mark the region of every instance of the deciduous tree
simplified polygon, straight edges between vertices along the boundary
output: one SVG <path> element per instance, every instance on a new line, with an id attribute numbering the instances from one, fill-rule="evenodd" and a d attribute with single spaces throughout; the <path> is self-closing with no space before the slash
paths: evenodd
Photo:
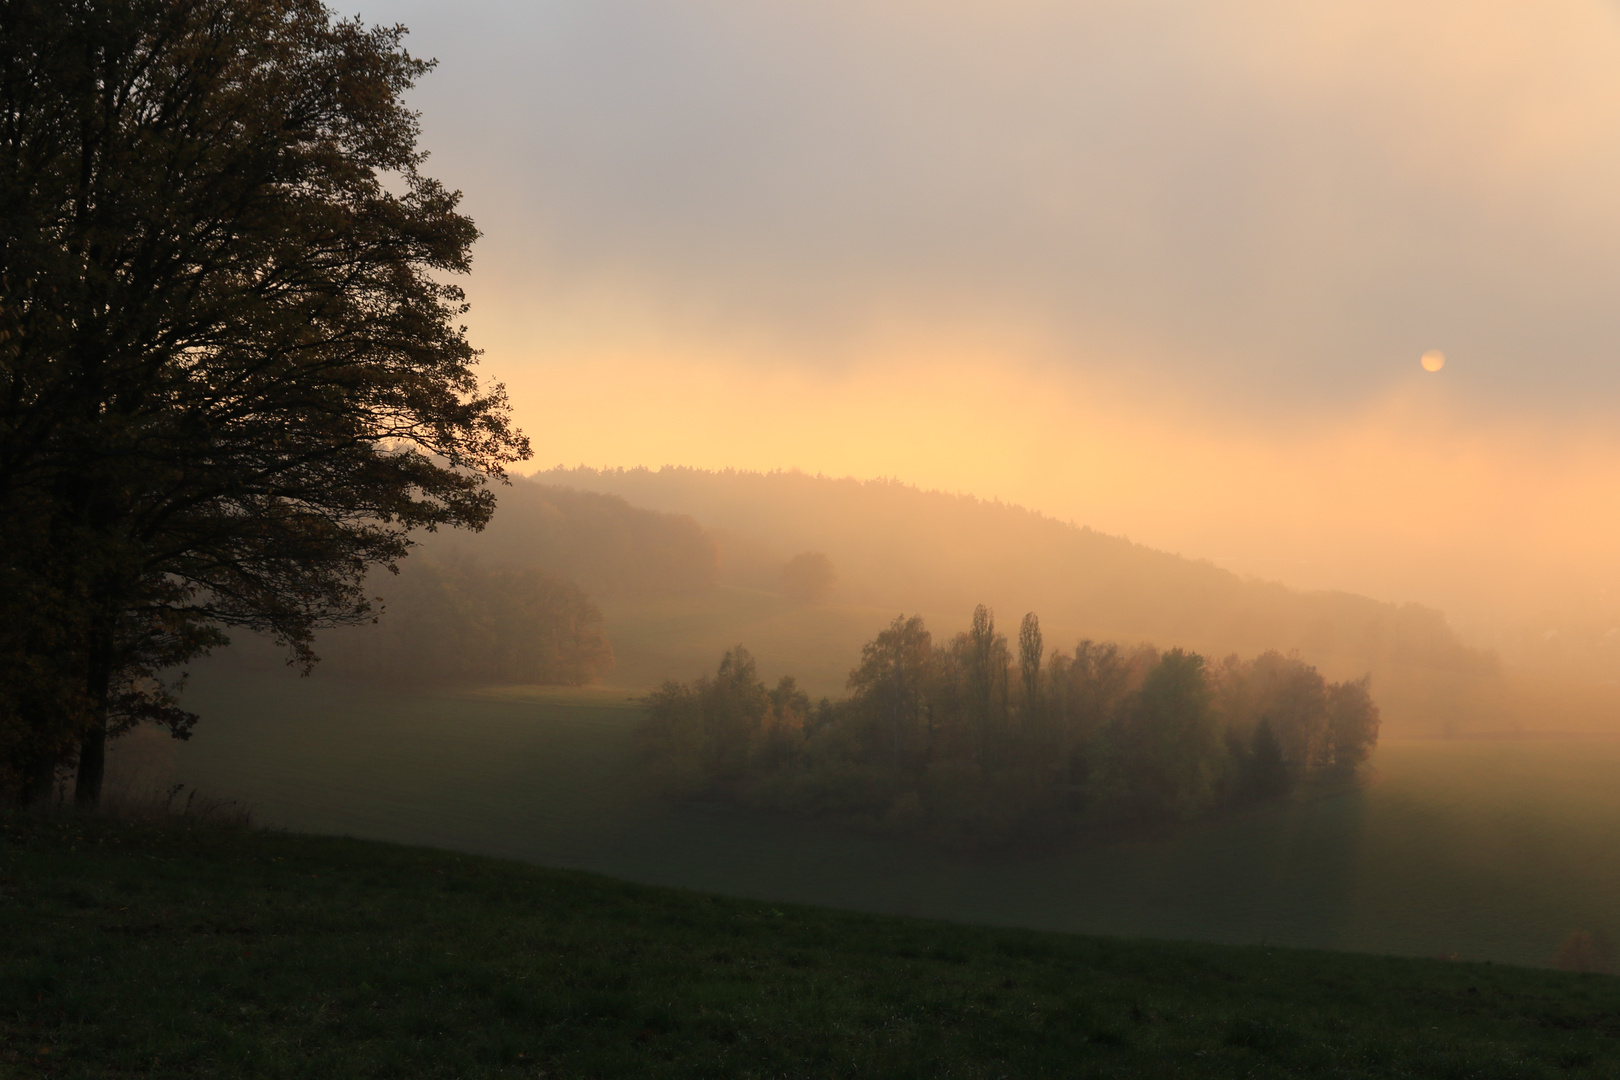
<path id="1" fill-rule="evenodd" d="M 823 552 L 803 552 L 793 557 L 782 569 L 780 579 L 783 592 L 791 598 L 807 603 L 821 600 L 831 593 L 837 579 L 832 563 Z"/>
<path id="2" fill-rule="evenodd" d="M 871 712 L 884 742 L 894 761 L 898 762 L 919 748 L 917 742 L 923 722 L 926 685 L 933 656 L 932 639 L 920 616 L 898 615 L 889 626 L 864 646 L 860 664 L 849 674 L 848 685 L 858 701 Z"/>
<path id="3" fill-rule="evenodd" d="M 268 631 L 307 665 L 315 629 L 367 618 L 364 572 L 405 555 L 411 529 L 482 525 L 495 503 L 484 482 L 527 453 L 499 386 L 480 386 L 460 318 L 465 299 L 449 277 L 467 271 L 475 227 L 457 208 L 459 197 L 423 172 L 416 119 L 401 97 L 430 66 L 402 48 L 403 29 L 339 20 L 317 0 L 12 0 L 0 5 L 0 487 L 5 618 L 25 628 L 6 641 L 8 666 L 38 672 L 29 695 L 0 699 L 13 771 L 38 776 L 77 751 L 79 802 L 97 801 L 106 735 L 144 716 L 184 733 L 191 722 L 153 676 L 222 641 L 221 627 Z"/>
<path id="4" fill-rule="evenodd" d="M 1360 679 L 1332 685 L 1328 688 L 1326 698 L 1327 726 L 1327 765 L 1340 773 L 1352 773 L 1366 762 L 1377 742 L 1381 720 L 1379 708 L 1371 697 L 1369 675 Z"/>
<path id="5" fill-rule="evenodd" d="M 1038 617 L 1035 612 L 1028 612 L 1022 619 L 1019 636 L 1019 662 L 1023 695 L 1023 703 L 1026 714 L 1032 717 L 1039 707 L 1040 697 L 1041 667 L 1044 653 L 1044 648 Z"/>

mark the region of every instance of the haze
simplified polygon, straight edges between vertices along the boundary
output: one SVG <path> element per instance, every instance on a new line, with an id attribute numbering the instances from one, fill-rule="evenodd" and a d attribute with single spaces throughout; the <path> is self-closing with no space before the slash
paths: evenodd
<path id="1" fill-rule="evenodd" d="M 1620 0 L 358 0 L 159 0 L 0 4 L 0 206 L 0 924 L 0 1057 L 53 1075 L 206 1073 L 235 1060 L 262 1074 L 436 1076 L 937 1075 L 1605 1076 L 1615 1080 L 1620 953 L 1620 265 Z"/>
<path id="2" fill-rule="evenodd" d="M 538 465 L 692 465 L 879 476 L 1006 500 L 1253 575 L 1441 606 L 1474 641 L 1528 654 L 1545 641 L 1602 641 L 1620 621 L 1615 413 L 1620 385 L 1611 356 L 1620 326 L 1620 21 L 1610 3 L 1392 2 L 766 3 L 605 0 L 366 4 L 364 18 L 410 25 L 413 51 L 442 61 L 416 94 L 433 173 L 459 189 L 485 231 L 470 288 L 472 333 L 535 440 Z M 1419 363 L 1430 349 L 1447 357 L 1438 373 Z"/>

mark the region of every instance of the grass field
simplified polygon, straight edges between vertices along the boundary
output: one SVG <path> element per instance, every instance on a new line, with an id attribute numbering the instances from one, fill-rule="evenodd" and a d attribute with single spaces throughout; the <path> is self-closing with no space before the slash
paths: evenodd
<path id="1" fill-rule="evenodd" d="M 1053 930 L 1545 964 L 1568 934 L 1581 930 L 1620 931 L 1620 741 L 1441 741 L 1391 743 L 1377 753 L 1377 777 L 1362 792 L 1214 821 L 1147 839 L 1036 857 L 970 858 L 892 838 L 657 800 L 645 790 L 630 753 L 630 732 L 641 713 L 621 691 L 508 691 L 462 696 L 391 693 L 317 677 L 203 677 L 189 699 L 208 717 L 178 757 L 179 780 L 250 803 L 262 821 L 303 830 L 425 844 L 740 896 Z"/>
<path id="2" fill-rule="evenodd" d="M 266 1077 L 1312 1077 L 1531 1078 L 1620 1076 L 1620 979 L 1500 966 L 1262 948 L 1103 939 L 979 927 L 712 896 L 451 853 L 333 838 L 188 825 L 130 826 L 89 819 L 10 816 L 0 823 L 0 1074 L 62 1078 L 243 1076 Z"/>

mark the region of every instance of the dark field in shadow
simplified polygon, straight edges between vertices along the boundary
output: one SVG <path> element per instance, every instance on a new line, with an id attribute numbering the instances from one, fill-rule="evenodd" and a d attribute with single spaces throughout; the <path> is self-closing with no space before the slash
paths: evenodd
<path id="1" fill-rule="evenodd" d="M 190 695 L 209 721 L 175 759 L 178 780 L 249 803 L 261 822 L 299 829 L 425 844 L 746 896 L 1066 931 L 1314 947 L 1545 964 L 1572 929 L 1593 929 L 1616 936 L 1620 894 L 1620 741 L 1443 740 L 1389 743 L 1377 752 L 1375 780 L 1365 789 L 1199 824 L 1148 838 L 1040 855 L 973 857 L 894 838 L 659 800 L 648 791 L 631 755 L 630 735 L 642 712 L 623 690 L 505 691 L 456 695 L 394 693 L 325 678 L 215 670 L 201 673 Z"/>

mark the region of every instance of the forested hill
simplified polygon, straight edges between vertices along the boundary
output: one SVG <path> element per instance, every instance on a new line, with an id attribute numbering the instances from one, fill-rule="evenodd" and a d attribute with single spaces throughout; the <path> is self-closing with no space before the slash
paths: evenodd
<path id="1" fill-rule="evenodd" d="M 703 593 L 717 586 L 720 562 L 714 539 L 688 515 L 633 507 L 619 496 L 548 486 L 517 478 L 498 490 L 499 510 L 482 533 L 447 531 L 417 534 L 421 548 L 400 563 L 399 576 L 375 571 L 366 584 L 377 605 L 377 624 L 329 630 L 317 642 L 324 670 L 340 676 L 435 684 L 530 683 L 577 685 L 598 680 L 614 667 L 614 653 L 597 599 Z M 263 648 L 233 651 L 234 662 L 256 664 L 280 661 Z"/>
<path id="2" fill-rule="evenodd" d="M 510 485 L 497 488 L 498 510 L 482 533 L 443 532 L 419 537 L 427 554 L 471 556 L 482 562 L 514 568 L 534 568 L 576 584 L 593 597 L 701 591 L 716 586 L 721 566 L 717 544 L 705 529 L 683 512 L 641 508 L 617 495 L 544 484 L 514 476 Z"/>
<path id="3" fill-rule="evenodd" d="M 688 515 L 719 540 L 722 582 L 774 589 L 787 558 L 806 550 L 826 552 L 837 572 L 839 602 L 897 610 L 965 613 L 982 601 L 1011 617 L 1035 609 L 1047 622 L 1101 637 L 1143 638 L 1239 652 L 1297 648 L 1313 656 L 1483 674 L 1496 666 L 1494 656 L 1462 645 L 1439 612 L 1416 605 L 1386 603 L 1347 593 L 1295 591 L 1278 584 L 1243 578 L 1212 564 L 1162 552 L 1007 504 L 921 489 L 894 481 L 834 479 L 793 472 L 720 472 L 668 467 L 658 470 L 555 469 L 534 475 L 534 487 L 556 500 L 559 486 L 620 496 L 635 506 Z M 523 507 L 531 489 L 518 486 L 505 493 L 493 527 L 516 538 L 537 515 Z"/>

